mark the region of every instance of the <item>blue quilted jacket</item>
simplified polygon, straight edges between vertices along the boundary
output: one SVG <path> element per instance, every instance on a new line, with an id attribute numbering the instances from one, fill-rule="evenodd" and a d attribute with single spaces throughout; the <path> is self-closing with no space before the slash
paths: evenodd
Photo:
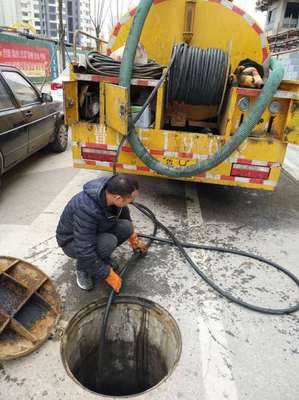
<path id="1" fill-rule="evenodd" d="M 80 260 L 80 265 L 84 264 L 84 268 L 89 269 L 93 269 L 98 266 L 100 275 L 105 278 L 107 276 L 109 267 L 99 256 L 97 252 L 97 234 L 108 231 L 116 224 L 118 219 L 131 219 L 128 207 L 121 208 L 113 207 L 107 207 L 103 194 L 104 188 L 111 176 L 105 176 L 91 181 L 85 184 L 82 191 L 74 196 L 67 204 L 61 216 L 56 232 L 56 238 L 59 246 L 63 248 L 68 243 L 74 240 L 73 247 L 75 250 L 76 259 Z"/>

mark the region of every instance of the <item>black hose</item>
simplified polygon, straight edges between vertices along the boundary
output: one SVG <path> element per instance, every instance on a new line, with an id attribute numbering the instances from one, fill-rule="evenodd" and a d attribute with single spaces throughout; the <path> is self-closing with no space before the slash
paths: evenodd
<path id="1" fill-rule="evenodd" d="M 146 108 L 151 102 L 158 91 L 160 87 L 165 81 L 167 77 L 175 59 L 175 55 L 174 52 L 169 63 L 167 67 L 164 71 L 161 77 L 143 105 L 141 109 L 131 122 L 130 125 L 135 126 L 135 125 L 142 115 Z M 123 136 L 118 146 L 117 152 L 114 160 L 112 170 L 113 168 L 113 175 L 117 175 L 117 164 L 119 157 L 121 151 L 124 144 L 127 139 L 127 136 Z"/>
<path id="2" fill-rule="evenodd" d="M 278 264 L 264 258 L 263 257 L 242 251 L 231 249 L 227 249 L 213 246 L 201 245 L 180 242 L 172 232 L 154 216 L 148 208 L 143 205 L 134 202 L 134 206 L 147 216 L 171 238 L 171 240 L 164 239 L 146 235 L 140 235 L 140 237 L 145 237 L 165 244 L 169 244 L 177 247 L 186 260 L 198 275 L 216 291 L 227 299 L 241 306 L 251 310 L 265 314 L 278 315 L 290 314 L 299 310 L 299 303 L 291 307 L 282 309 L 274 309 L 256 306 L 245 302 L 240 299 L 233 296 L 228 292 L 222 289 L 217 285 L 200 270 L 188 254 L 185 249 L 186 248 L 202 249 L 206 250 L 239 255 L 245 257 L 251 258 L 273 267 L 285 274 L 299 287 L 299 280 L 296 276 L 286 269 Z"/>
<path id="3" fill-rule="evenodd" d="M 127 136 L 123 136 L 118 146 L 117 150 L 116 155 L 113 161 L 112 172 L 113 170 L 113 175 L 116 175 L 117 173 L 117 164 L 119 157 L 121 151 L 124 144 L 127 139 Z"/>
<path id="4" fill-rule="evenodd" d="M 105 347 L 107 326 L 110 312 L 112 304 L 116 295 L 114 291 L 115 290 L 111 290 L 106 306 L 102 324 L 102 328 L 100 333 L 100 337 L 98 349 L 97 365 L 96 366 L 97 370 L 96 375 L 97 390 L 100 391 L 102 383 L 103 361 L 103 356 Z M 119 275 L 123 280 L 127 272 L 128 272 L 129 266 L 137 262 L 143 256 L 140 252 L 136 252 L 126 263 L 120 271 Z M 158 225 L 156 221 L 153 213 L 149 210 L 150 211 L 145 211 L 145 215 L 153 221 L 154 228 L 153 229 L 153 233 L 150 237 L 147 244 L 148 248 L 150 247 L 154 239 L 158 229 Z"/>
<path id="5" fill-rule="evenodd" d="M 95 51 L 93 51 L 88 53 L 86 57 L 87 73 L 97 74 L 103 76 L 111 76 L 118 77 L 120 70 L 121 62 L 113 60 L 112 58 L 108 56 Z M 158 64 L 153 61 L 149 61 L 148 63 L 144 64 L 134 64 L 133 69 L 133 79 L 160 79 L 162 75 L 164 67 Z"/>
<path id="6" fill-rule="evenodd" d="M 170 68 L 168 91 L 169 101 L 175 101 L 182 102 L 193 105 L 220 105 L 225 87 L 228 64 L 228 56 L 223 50 L 214 48 L 205 49 L 190 47 L 184 43 L 174 45 L 173 50 L 174 61 L 171 70 Z"/>
<path id="7" fill-rule="evenodd" d="M 273 267 L 286 275 L 299 287 L 299 281 L 297 277 L 285 268 L 265 258 L 248 252 L 237 250 L 205 245 L 201 245 L 179 241 L 176 237 L 164 224 L 160 222 L 149 208 L 139 203 L 133 203 L 133 206 L 137 209 L 152 221 L 154 226 L 153 235 L 138 234 L 139 237 L 148 239 L 148 248 L 155 240 L 162 244 L 166 244 L 177 247 L 179 251 L 197 274 L 218 293 L 230 301 L 250 310 L 269 315 L 282 315 L 294 313 L 299 310 L 299 304 L 288 308 L 280 309 L 273 309 L 257 306 L 247 303 L 240 299 L 233 296 L 228 292 L 222 289 L 217 285 L 201 271 L 188 254 L 184 248 L 200 249 L 208 251 L 215 251 L 224 253 L 233 254 L 253 259 Z M 116 294 L 111 290 L 107 303 L 103 320 L 98 349 L 97 372 L 97 382 L 98 390 L 100 390 L 102 382 L 103 361 L 103 357 L 105 346 L 107 325 L 111 307 Z M 141 253 L 135 253 L 124 266 L 120 273 L 120 276 L 123 280 L 127 273 L 130 265 L 136 263 L 141 256 Z M 169 236 L 171 240 L 161 238 L 156 236 L 159 227 Z"/>
<path id="8" fill-rule="evenodd" d="M 142 115 L 146 108 L 151 102 L 158 91 L 158 90 L 162 84 L 163 84 L 167 77 L 171 68 L 172 67 L 175 60 L 175 54 L 173 53 L 170 61 L 167 67 L 164 71 L 161 77 L 143 105 L 141 109 L 132 121 L 133 127 Z"/>
<path id="9" fill-rule="evenodd" d="M 144 111 L 171 70 L 180 69 L 180 73 L 185 72 L 185 79 L 177 83 L 172 90 L 179 95 L 186 96 L 191 101 L 201 101 L 198 97 L 194 97 L 194 92 L 192 88 L 192 84 L 187 84 L 188 73 L 194 74 L 200 70 L 205 71 L 209 68 L 208 72 L 211 79 L 207 82 L 204 78 L 204 75 L 200 74 L 200 79 L 195 86 L 197 90 L 201 90 L 204 95 L 204 104 L 208 104 L 207 101 L 213 104 L 221 98 L 224 88 L 224 86 L 218 78 L 222 75 L 221 68 L 227 69 L 227 64 L 228 60 L 219 63 L 218 69 L 213 67 L 211 60 L 215 62 L 224 56 L 227 57 L 224 52 L 222 55 L 215 49 L 207 49 L 212 52 L 206 56 L 201 58 L 199 53 L 195 50 L 203 50 L 189 48 L 191 52 L 186 51 L 186 45 L 179 45 L 177 50 L 173 52 L 171 60 L 167 69 L 161 77 L 157 85 L 153 90 L 135 119 L 130 122 L 133 127 Z M 290 314 L 299 310 L 299 304 L 285 309 L 273 309 L 252 305 L 239 299 L 222 289 L 217 285 L 201 271 L 187 253 L 185 248 L 190 248 L 234 254 L 254 259 L 273 267 L 282 272 L 292 279 L 299 288 L 299 279 L 289 271 L 275 263 L 264 258 L 253 254 L 231 249 L 227 249 L 213 246 L 199 245 L 180 242 L 172 232 L 163 224 L 159 221 L 151 210 L 145 206 L 139 203 L 132 204 L 153 222 L 154 226 L 154 231 L 152 235 L 138 235 L 138 236 L 149 239 L 148 246 L 154 241 L 175 246 L 198 275 L 216 291 L 224 297 L 233 302 L 247 309 L 265 314 L 276 315 Z M 98 352 L 97 373 L 97 381 L 98 389 L 100 389 L 102 382 L 103 358 L 108 320 L 111 307 L 115 296 L 113 289 L 109 296 L 105 311 L 100 337 Z M 133 255 L 120 272 L 120 275 L 123 279 L 128 271 L 129 265 L 140 258 L 142 254 L 138 253 Z M 113 163 L 113 174 L 117 175 L 117 162 L 123 145 L 128 136 L 123 136 L 119 145 L 115 159 Z M 169 236 L 171 240 L 155 237 L 159 227 Z M 186 53 L 180 62 L 183 64 L 175 63 L 177 53 L 178 49 Z M 100 73 L 91 62 L 87 58 L 87 63 L 93 71 Z M 184 70 L 184 62 L 188 63 L 186 71 Z M 186 86 L 184 92 L 182 81 Z M 178 71 L 173 71 L 174 76 Z M 115 69 L 115 64 L 111 66 Z M 173 79 L 169 76 L 169 80 Z"/>

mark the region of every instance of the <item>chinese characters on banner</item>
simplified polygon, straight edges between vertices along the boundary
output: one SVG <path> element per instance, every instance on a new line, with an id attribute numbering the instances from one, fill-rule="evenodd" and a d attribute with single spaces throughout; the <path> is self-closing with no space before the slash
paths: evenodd
<path id="1" fill-rule="evenodd" d="M 33 78 L 40 77 L 51 77 L 51 56 L 50 51 L 48 47 L 44 47 L 30 46 L 23 44 L 16 43 L 8 41 L 0 41 L 0 64 L 5 64 L 12 65 L 17 67 L 28 76 Z"/>

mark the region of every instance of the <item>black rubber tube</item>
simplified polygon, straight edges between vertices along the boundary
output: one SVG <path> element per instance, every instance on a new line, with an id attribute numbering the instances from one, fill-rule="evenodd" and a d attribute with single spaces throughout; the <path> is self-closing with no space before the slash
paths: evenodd
<path id="1" fill-rule="evenodd" d="M 132 119 L 132 123 L 135 127 L 135 125 L 142 115 L 146 108 L 151 102 L 154 98 L 160 87 L 165 81 L 167 77 L 175 59 L 175 54 L 174 52 L 169 63 L 167 67 L 164 71 L 162 76 L 159 80 L 157 84 L 152 91 L 143 105 L 141 109 L 136 116 Z M 123 136 L 118 146 L 117 152 L 113 163 L 113 175 L 117 175 L 117 164 L 122 147 L 126 141 L 127 140 L 127 136 Z"/>
<path id="2" fill-rule="evenodd" d="M 160 222 L 149 208 L 139 203 L 132 204 L 142 213 L 152 221 L 154 226 L 153 235 L 148 235 L 140 234 L 137 236 L 148 239 L 149 248 L 154 241 L 165 244 L 177 247 L 180 253 L 186 260 L 196 273 L 209 285 L 217 292 L 228 300 L 247 309 L 264 314 L 273 315 L 284 315 L 293 313 L 299 311 L 299 303 L 294 306 L 282 309 L 274 309 L 252 305 L 240 299 L 233 296 L 228 292 L 222 289 L 217 285 L 201 271 L 188 254 L 184 248 L 198 249 L 238 255 L 244 257 L 256 260 L 269 266 L 273 267 L 287 276 L 299 287 L 299 279 L 293 274 L 285 268 L 272 261 L 265 258 L 248 252 L 232 249 L 228 249 L 220 247 L 207 245 L 201 245 L 179 241 L 176 237 L 164 224 Z M 98 349 L 97 370 L 97 389 L 100 390 L 102 383 L 103 359 L 103 355 L 105 347 L 106 335 L 108 321 L 112 303 L 116 295 L 112 289 L 107 302 L 103 320 Z M 135 253 L 124 266 L 120 273 L 122 280 L 128 272 L 130 265 L 136 263 L 141 256 L 141 253 Z M 159 227 L 169 236 L 171 240 L 161 238 L 156 236 Z"/>
<path id="3" fill-rule="evenodd" d="M 147 216 L 171 238 L 170 240 L 144 235 L 139 235 L 142 237 L 146 237 L 160 242 L 169 244 L 177 247 L 180 252 L 196 273 L 217 292 L 227 299 L 237 304 L 250 310 L 265 314 L 278 315 L 290 314 L 299 311 L 299 303 L 291 307 L 280 309 L 274 309 L 252 305 L 240 299 L 235 297 L 228 292 L 222 289 L 217 285 L 201 271 L 188 254 L 185 249 L 186 248 L 202 249 L 207 250 L 239 255 L 240 256 L 251 258 L 266 264 L 280 271 L 289 277 L 297 286 L 299 289 L 299 279 L 293 274 L 285 268 L 275 263 L 260 256 L 242 251 L 232 249 L 228 249 L 212 246 L 198 245 L 180 242 L 172 232 L 154 216 L 148 208 L 138 203 L 134 203 L 135 207 L 137 208 Z"/>
<path id="4" fill-rule="evenodd" d="M 97 386 L 98 391 L 100 390 L 102 383 L 103 359 L 103 355 L 105 347 L 107 326 L 110 312 L 112 304 L 116 295 L 116 294 L 112 288 L 108 299 L 103 319 L 102 328 L 100 334 L 99 346 L 97 351 L 98 353 L 96 369 L 97 368 L 96 376 Z M 128 271 L 130 265 L 136 263 L 143 255 L 139 252 L 138 252 L 133 254 L 133 255 L 123 267 L 119 274 L 122 279 L 123 280 Z M 149 248 L 153 242 L 158 229 L 158 225 L 155 221 L 155 217 L 153 213 L 149 210 L 149 212 L 145 211 L 144 214 L 148 216 L 153 222 L 154 227 L 153 229 L 153 233 L 149 240 L 147 244 Z"/>
<path id="5" fill-rule="evenodd" d="M 171 102 L 175 101 L 182 102 L 193 105 L 219 105 L 221 101 L 225 87 L 226 79 L 226 74 L 228 66 L 228 56 L 223 50 L 215 48 L 204 49 L 192 47 L 184 43 L 174 45 L 172 55 L 174 59 L 173 66 L 170 70 L 169 78 L 168 91 L 169 99 Z"/>

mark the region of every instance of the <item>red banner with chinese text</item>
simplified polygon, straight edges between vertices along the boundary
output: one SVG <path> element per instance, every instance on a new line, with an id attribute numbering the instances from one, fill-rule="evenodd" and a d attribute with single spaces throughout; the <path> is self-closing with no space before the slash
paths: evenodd
<path id="1" fill-rule="evenodd" d="M 29 77 L 43 77 L 51 75 L 51 57 L 50 52 L 48 47 L 29 46 L 27 45 L 12 42 L 8 41 L 0 41 L 0 64 L 12 65 L 17 67 Z"/>

